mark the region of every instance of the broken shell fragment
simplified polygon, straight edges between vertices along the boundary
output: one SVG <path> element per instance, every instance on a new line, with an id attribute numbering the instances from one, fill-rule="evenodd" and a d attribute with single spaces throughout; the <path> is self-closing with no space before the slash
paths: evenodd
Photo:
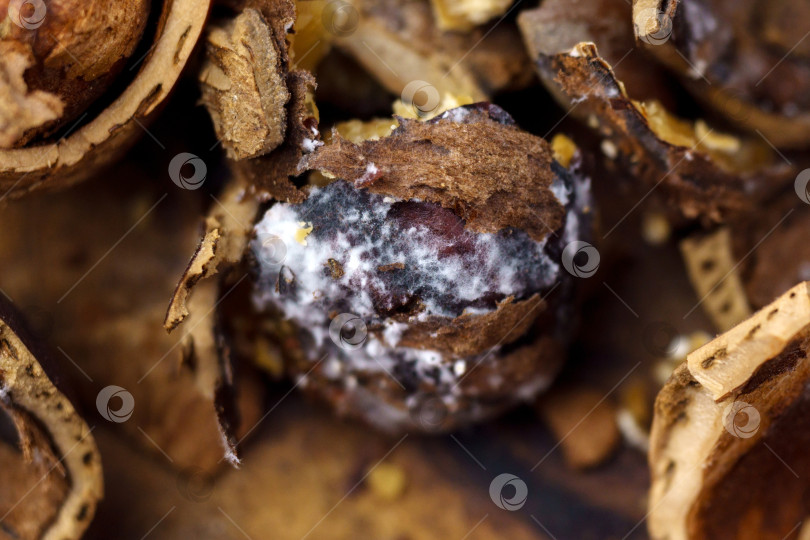
<path id="1" fill-rule="evenodd" d="M 572 113 L 586 119 L 611 148 L 606 158 L 617 163 L 642 185 L 643 202 L 652 191 L 659 190 L 675 211 L 672 220 L 696 219 L 706 223 L 723 222 L 751 211 L 757 203 L 774 195 L 792 179 L 794 172 L 762 141 L 719 133 L 700 120 L 692 122 L 677 118 L 669 113 L 656 101 L 638 102 L 630 99 L 622 82 L 617 79 L 611 67 L 599 54 L 594 44 L 585 42 L 563 52 L 541 50 L 536 60 L 541 79 L 565 100 Z M 532 36 L 524 26 L 524 36 Z"/>
<path id="2" fill-rule="evenodd" d="M 84 2 L 64 13 L 51 9 L 42 20 L 44 32 L 50 20 L 66 26 L 56 33 L 66 43 L 82 42 L 78 58 L 65 57 L 63 43 L 43 59 L 45 71 L 53 67 L 54 74 L 40 74 L 47 80 L 46 89 L 28 88 L 24 74 L 43 67 L 26 56 L 31 44 L 5 41 L 20 30 L 7 18 L 0 29 L 0 47 L 4 52 L 0 66 L 3 81 L 0 85 L 0 133 L 21 121 L 30 120 L 36 104 L 38 127 L 49 127 L 63 117 L 78 117 L 61 134 L 57 132 L 41 140 L 28 141 L 29 128 L 9 139 L 28 142 L 24 146 L 0 148 L 0 190 L 10 197 L 18 197 L 35 190 L 64 187 L 85 179 L 120 156 L 136 139 L 175 85 L 193 49 L 208 14 L 210 0 L 169 0 L 160 4 L 160 21 L 151 46 L 146 48 L 143 58 L 133 60 L 131 79 L 118 96 L 110 96 L 109 104 L 97 113 L 83 101 L 87 96 L 96 96 L 99 81 L 105 81 L 106 66 L 114 67 L 125 61 L 132 50 L 131 45 L 140 34 L 140 24 L 134 24 L 122 44 L 108 36 L 124 36 L 123 28 L 114 29 L 109 24 L 132 17 L 132 23 L 142 23 L 144 5 L 140 2 L 119 2 L 114 10 L 106 3 L 95 2 L 103 14 L 88 11 Z M 66 96 L 51 92 L 53 83 L 70 97 L 63 107 L 59 105 Z M 21 40 L 26 41 L 37 35 L 37 29 L 25 29 Z M 20 99 L 25 99 L 26 115 L 15 112 Z M 15 3 L 55 7 L 55 2 L 46 3 L 40 2 Z M 92 103 L 106 103 L 108 91 Z M 53 34 L 42 41 L 43 46 L 52 45 Z M 84 42 L 83 32 L 92 32 L 93 39 Z M 80 14 L 84 17 L 79 25 L 70 18 Z"/>
<path id="3" fill-rule="evenodd" d="M 683 2 L 679 0 L 633 0 L 633 17 L 635 32 L 640 44 L 673 70 L 691 93 L 737 126 L 763 137 L 776 147 L 799 148 L 806 146 L 810 131 L 810 63 L 807 44 L 805 40 L 810 9 L 806 3 L 782 0 L 767 2 L 748 1 L 737 3 L 709 0 L 698 2 Z"/>
<path id="4" fill-rule="evenodd" d="M 5 493 L 2 498 L 3 531 L 13 537 L 40 538 L 51 540 L 80 538 L 92 519 L 97 505 L 103 494 L 101 459 L 90 427 L 80 416 L 66 396 L 54 383 L 54 364 L 26 333 L 18 316 L 4 300 L 0 300 L 0 406 L 14 423 L 22 456 L 2 445 L 0 475 Z M 31 480 L 22 480 L 30 472 Z M 23 491 L 28 484 L 32 486 L 28 491 Z"/>
<path id="5" fill-rule="evenodd" d="M 746 320 L 689 355 L 686 363 L 677 369 L 656 400 L 649 458 L 652 475 L 648 525 L 651 538 L 658 539 L 741 538 L 755 532 L 757 538 L 778 540 L 791 535 L 808 513 L 804 494 L 808 492 L 807 476 L 810 464 L 807 458 L 807 386 L 810 379 L 810 284 L 805 282 L 796 286 Z"/>

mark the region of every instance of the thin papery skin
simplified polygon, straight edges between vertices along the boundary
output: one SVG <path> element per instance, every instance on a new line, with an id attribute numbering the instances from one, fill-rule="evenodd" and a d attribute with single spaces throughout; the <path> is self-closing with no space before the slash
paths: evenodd
<path id="1" fill-rule="evenodd" d="M 358 416 L 387 431 L 427 427 L 414 420 L 427 400 L 436 400 L 445 412 L 441 429 L 478 420 L 521 400 L 530 399 L 549 383 L 560 362 L 557 346 L 566 333 L 558 328 L 569 298 L 571 276 L 562 267 L 559 257 L 565 245 L 587 234 L 588 181 L 554 163 L 545 141 L 519 131 L 504 112 L 494 106 L 475 105 L 449 111 L 430 123 L 408 122 L 374 145 L 355 145 L 331 167 L 327 158 L 353 142 L 341 141 L 317 150 L 313 158 L 327 170 L 356 171 L 356 177 L 340 178 L 324 187 L 310 187 L 303 203 L 275 203 L 257 224 L 251 248 L 259 276 L 253 300 L 260 309 L 274 311 L 295 324 L 302 354 L 292 367 L 306 372 L 301 385 L 333 403 L 341 411 Z M 481 129 L 500 132 L 515 145 L 502 144 L 503 151 L 513 153 L 519 183 L 525 175 L 527 198 L 479 219 L 473 226 L 461 216 L 476 217 L 480 202 L 498 195 L 496 180 L 478 172 L 500 169 L 465 144 Z M 447 155 L 447 171 L 470 171 L 461 177 L 446 173 L 445 193 L 437 193 L 434 201 L 398 196 L 409 191 L 428 193 L 420 167 L 406 168 L 412 132 L 432 134 L 418 156 L 430 162 L 435 152 Z M 535 200 L 549 208 L 538 218 L 557 225 L 541 232 L 523 215 L 538 211 Z M 549 151 L 544 169 L 541 160 L 522 162 L 528 153 Z M 529 224 L 530 230 L 495 224 L 509 221 Z M 558 297 L 546 302 L 542 297 L 561 285 Z M 456 127 L 465 134 L 454 143 L 450 134 Z M 474 200 L 464 200 L 464 192 L 473 193 Z"/>

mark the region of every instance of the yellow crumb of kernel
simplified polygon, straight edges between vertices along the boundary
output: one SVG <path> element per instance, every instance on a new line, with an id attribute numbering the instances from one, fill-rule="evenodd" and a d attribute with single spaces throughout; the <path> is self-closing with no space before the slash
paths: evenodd
<path id="1" fill-rule="evenodd" d="M 717 132 L 713 130 L 702 120 L 695 121 L 695 134 L 703 147 L 713 150 L 732 153 L 740 150 L 740 140 L 732 135 Z"/>
<path id="2" fill-rule="evenodd" d="M 661 213 L 655 212 L 651 212 L 644 215 L 642 223 L 642 235 L 645 241 L 650 244 L 656 246 L 662 245 L 668 241 L 671 235 L 671 227 L 669 222 L 665 216 Z"/>
<path id="3" fill-rule="evenodd" d="M 395 500 L 401 496 L 405 489 L 406 485 L 406 478 L 405 473 L 401 467 L 393 464 L 381 463 L 370 471 L 367 481 L 372 493 L 381 498 L 387 500 Z"/>
<path id="4" fill-rule="evenodd" d="M 395 115 L 405 118 L 414 119 L 425 121 L 441 114 L 451 109 L 471 104 L 475 102 L 474 98 L 465 94 L 453 94 L 445 92 L 438 103 L 434 104 L 429 110 L 424 110 L 416 103 L 416 99 L 411 103 L 401 100 L 397 100 L 393 103 L 392 108 Z"/>
<path id="5" fill-rule="evenodd" d="M 297 230 L 295 234 L 295 239 L 300 245 L 306 246 L 307 244 L 306 237 L 312 232 L 313 228 L 312 223 L 308 224 L 305 222 L 299 222 L 300 229 Z"/>
<path id="6" fill-rule="evenodd" d="M 562 134 L 556 134 L 551 141 L 551 147 L 555 158 L 563 167 L 568 168 L 574 155 L 577 150 L 575 143 L 568 137 Z"/>
<path id="7" fill-rule="evenodd" d="M 339 123 L 335 126 L 340 136 L 348 140 L 357 144 L 367 140 L 378 140 L 391 134 L 392 131 L 398 127 L 399 123 L 388 118 L 374 118 L 369 120 L 363 121 L 355 119 Z"/>
<path id="8" fill-rule="evenodd" d="M 277 348 L 272 345 L 269 341 L 264 338 L 260 337 L 255 340 L 254 351 L 254 360 L 256 365 L 260 368 L 271 374 L 274 378 L 279 379 L 284 375 L 283 362 L 281 356 Z"/>

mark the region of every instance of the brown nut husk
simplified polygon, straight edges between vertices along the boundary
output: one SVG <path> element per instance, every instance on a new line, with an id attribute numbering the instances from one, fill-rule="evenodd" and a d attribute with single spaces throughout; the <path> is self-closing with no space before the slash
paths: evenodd
<path id="1" fill-rule="evenodd" d="M 701 306 L 709 313 L 719 330 L 724 331 L 747 317 L 751 310 L 763 307 L 792 287 L 794 283 L 810 279 L 810 248 L 806 241 L 806 232 L 810 224 L 810 207 L 807 202 L 802 180 L 810 176 L 810 172 L 803 172 L 797 178 L 795 189 L 790 189 L 758 210 L 755 220 L 750 215 L 742 216 L 723 227 L 711 232 L 696 232 L 681 241 L 682 253 Z"/>
<path id="2" fill-rule="evenodd" d="M 22 147 L 33 139 L 49 135 L 76 119 L 109 87 L 139 43 L 148 19 L 150 4 L 147 0 L 129 0 L 112 4 L 99 1 L 54 0 L 23 3 L 19 0 L 4 0 L 0 5 L 0 12 L 9 13 L 0 30 L 0 46 L 3 50 L 1 70 L 17 79 L 0 84 L 4 106 L 0 107 L 0 148 Z"/>
<path id="3" fill-rule="evenodd" d="M 291 65 L 293 50 L 289 41 L 296 24 L 296 7 L 292 0 L 231 2 L 235 12 L 230 20 L 213 27 L 207 38 L 207 60 L 199 77 L 203 91 L 203 102 L 213 120 L 215 129 L 229 157 L 234 160 L 233 167 L 251 197 L 301 202 L 303 195 L 289 179 L 297 174 L 297 166 L 302 155 L 313 150 L 320 142 L 320 134 L 317 128 L 318 114 L 313 98 L 315 79 L 309 72 Z"/>
<path id="4" fill-rule="evenodd" d="M 792 166 L 785 164 L 763 141 L 739 138 L 717 132 L 700 120 L 693 123 L 672 116 L 656 102 L 637 102 L 630 99 L 621 81 L 617 80 L 612 68 L 599 54 L 594 43 L 578 43 L 567 52 L 539 48 L 537 64 L 542 79 L 568 100 L 572 112 L 586 118 L 604 139 L 602 148 L 609 160 L 617 163 L 642 185 L 642 202 L 658 189 L 668 203 L 673 220 L 699 220 L 705 223 L 723 222 L 751 211 L 759 201 L 767 200 L 785 186 L 795 173 Z M 524 37 L 531 38 L 532 34 L 524 27 Z"/>
<path id="5" fill-rule="evenodd" d="M 806 451 L 808 406 L 806 389 L 810 375 L 810 284 L 804 281 L 740 324 L 689 355 L 686 363 L 677 369 L 657 398 L 649 454 L 652 482 L 649 504 L 648 528 L 652 539 L 744 538 L 755 530 L 756 538 L 780 539 L 792 534 L 808 512 L 806 504 L 808 462 Z"/>
<path id="6" fill-rule="evenodd" d="M 735 224 L 731 227 L 733 243 L 733 250 L 750 304 L 757 308 L 765 305 L 791 287 L 793 283 L 810 279 L 810 248 L 806 240 L 807 231 L 810 226 L 810 205 L 791 190 L 758 212 L 758 219 L 748 219 Z"/>
<path id="7" fill-rule="evenodd" d="M 668 107 L 674 104 L 673 91 L 666 78 L 666 71 L 655 63 L 644 49 L 638 47 L 634 41 L 632 23 L 632 6 L 623 0 L 544 0 L 539 7 L 520 11 L 517 22 L 530 57 L 535 60 L 542 54 L 552 54 L 570 50 L 581 42 L 594 42 L 602 58 L 612 66 L 617 79 L 624 83 L 631 99 L 642 100 L 658 99 Z M 559 94 L 558 87 L 543 80 L 559 102 L 568 103 L 569 99 Z M 572 110 L 572 114 L 577 115 L 580 111 Z"/>
<path id="8" fill-rule="evenodd" d="M 776 146 L 786 148 L 806 148 L 810 130 L 810 60 L 805 39 L 810 8 L 804 2 L 750 0 L 732 3 L 715 0 L 684 2 L 677 0 L 633 0 L 633 19 L 636 35 L 640 43 L 678 74 L 688 90 L 735 125 L 762 136 Z"/>
<path id="9" fill-rule="evenodd" d="M 0 106 L 13 121 L 30 122 L 35 114 L 35 123 L 45 126 L 63 117 L 80 116 L 58 140 L 48 139 L 21 147 L 0 149 L 0 191 L 13 198 L 35 190 L 64 187 L 89 177 L 103 166 L 113 161 L 141 134 L 149 120 L 174 86 L 202 30 L 210 5 L 209 0 L 178 0 L 164 2 L 152 47 L 144 47 L 144 58 L 138 61 L 139 69 L 120 95 L 93 118 L 81 114 L 86 106 L 85 99 L 99 100 L 97 93 L 104 89 L 108 64 L 114 70 L 132 50 L 132 43 L 145 22 L 140 2 L 126 2 L 112 10 L 106 3 L 100 8 L 105 16 L 92 16 L 85 3 L 64 13 L 53 6 L 69 7 L 73 2 L 51 2 L 42 27 L 38 31 L 27 30 L 21 39 L 33 39 L 32 44 L 0 42 L 0 47 L 8 47 L 0 90 L 10 93 Z M 41 89 L 26 78 L 37 65 L 27 54 L 31 46 L 40 54 L 46 71 Z M 64 37 L 63 32 L 75 33 L 75 48 L 54 48 L 50 53 L 38 52 L 40 33 L 47 33 L 41 45 L 53 47 L 51 39 L 60 36 L 73 46 L 74 38 Z M 78 82 L 74 84 L 49 76 L 50 67 Z M 5 19 L 2 28 L 16 38 L 18 33 L 10 19 Z M 117 25 L 114 34 L 124 41 L 108 40 L 106 30 L 113 24 Z M 78 13 L 87 14 L 75 28 L 73 18 Z M 26 111 L 23 115 L 15 113 L 18 106 Z M 109 48 L 98 44 L 98 40 L 109 43 Z M 92 39 L 86 39 L 81 32 L 88 32 Z M 119 26 L 133 30 L 123 33 Z M 50 29 L 51 22 L 60 28 Z M 40 1 L 29 5 L 46 5 Z M 70 20 L 66 28 L 60 27 Z"/>
<path id="10" fill-rule="evenodd" d="M 101 459 L 92 434 L 93 430 L 81 417 L 65 394 L 54 383 L 55 363 L 40 346 L 36 345 L 24 329 L 18 315 L 5 299 L 0 299 L 0 406 L 14 423 L 22 456 L 0 442 L 0 473 L 3 489 L 0 505 L 3 532 L 11 537 L 28 539 L 39 538 L 52 540 L 80 538 L 92 519 L 97 505 L 103 494 Z"/>

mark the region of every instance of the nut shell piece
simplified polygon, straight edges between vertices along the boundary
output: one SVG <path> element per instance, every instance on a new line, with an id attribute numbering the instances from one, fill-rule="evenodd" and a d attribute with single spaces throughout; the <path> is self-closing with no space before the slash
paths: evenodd
<path id="1" fill-rule="evenodd" d="M 4 513 L 4 532 L 19 525 L 23 529 L 31 529 L 31 522 L 16 524 L 13 512 L 39 484 L 57 485 L 50 491 L 60 493 L 53 498 L 37 501 L 37 536 L 47 540 L 79 539 L 93 518 L 96 506 L 103 494 L 101 459 L 90 427 L 79 415 L 67 397 L 53 382 L 55 365 L 27 334 L 13 309 L 4 300 L 0 301 L 0 405 L 14 422 L 27 466 L 35 468 L 41 477 L 28 493 L 20 493 L 13 506 Z M 12 490 L 13 486 L 3 487 Z"/>
<path id="2" fill-rule="evenodd" d="M 699 120 L 693 123 L 674 117 L 655 101 L 637 102 L 630 98 L 622 82 L 618 80 L 610 64 L 601 57 L 593 43 L 583 42 L 566 51 L 553 53 L 540 49 L 536 59 L 541 79 L 566 101 L 572 113 L 586 119 L 612 147 L 608 159 L 617 161 L 641 183 L 646 193 L 641 200 L 645 200 L 654 190 L 660 191 L 675 211 L 671 220 L 697 219 L 706 223 L 724 222 L 752 211 L 758 202 L 769 198 L 793 178 L 793 168 L 782 162 L 763 141 L 736 137 L 718 133 Z M 522 31 L 527 39 L 533 35 L 525 26 Z"/>
<path id="3" fill-rule="evenodd" d="M 167 0 L 164 5 L 154 43 L 136 75 L 119 97 L 94 118 L 55 142 L 12 149 L 0 149 L 0 191 L 11 197 L 17 197 L 35 190 L 64 187 L 87 178 L 120 155 L 144 129 L 144 123 L 165 99 L 175 84 L 193 49 L 208 14 L 210 0 Z"/>
<path id="4" fill-rule="evenodd" d="M 757 538 L 780 539 L 790 535 L 807 514 L 808 472 L 810 464 L 806 453 L 809 403 L 807 389 L 810 378 L 810 283 L 804 281 L 745 321 L 689 355 L 663 388 L 656 401 L 649 458 L 652 477 L 648 524 L 651 537 L 657 539 L 747 538 L 754 533 Z"/>

